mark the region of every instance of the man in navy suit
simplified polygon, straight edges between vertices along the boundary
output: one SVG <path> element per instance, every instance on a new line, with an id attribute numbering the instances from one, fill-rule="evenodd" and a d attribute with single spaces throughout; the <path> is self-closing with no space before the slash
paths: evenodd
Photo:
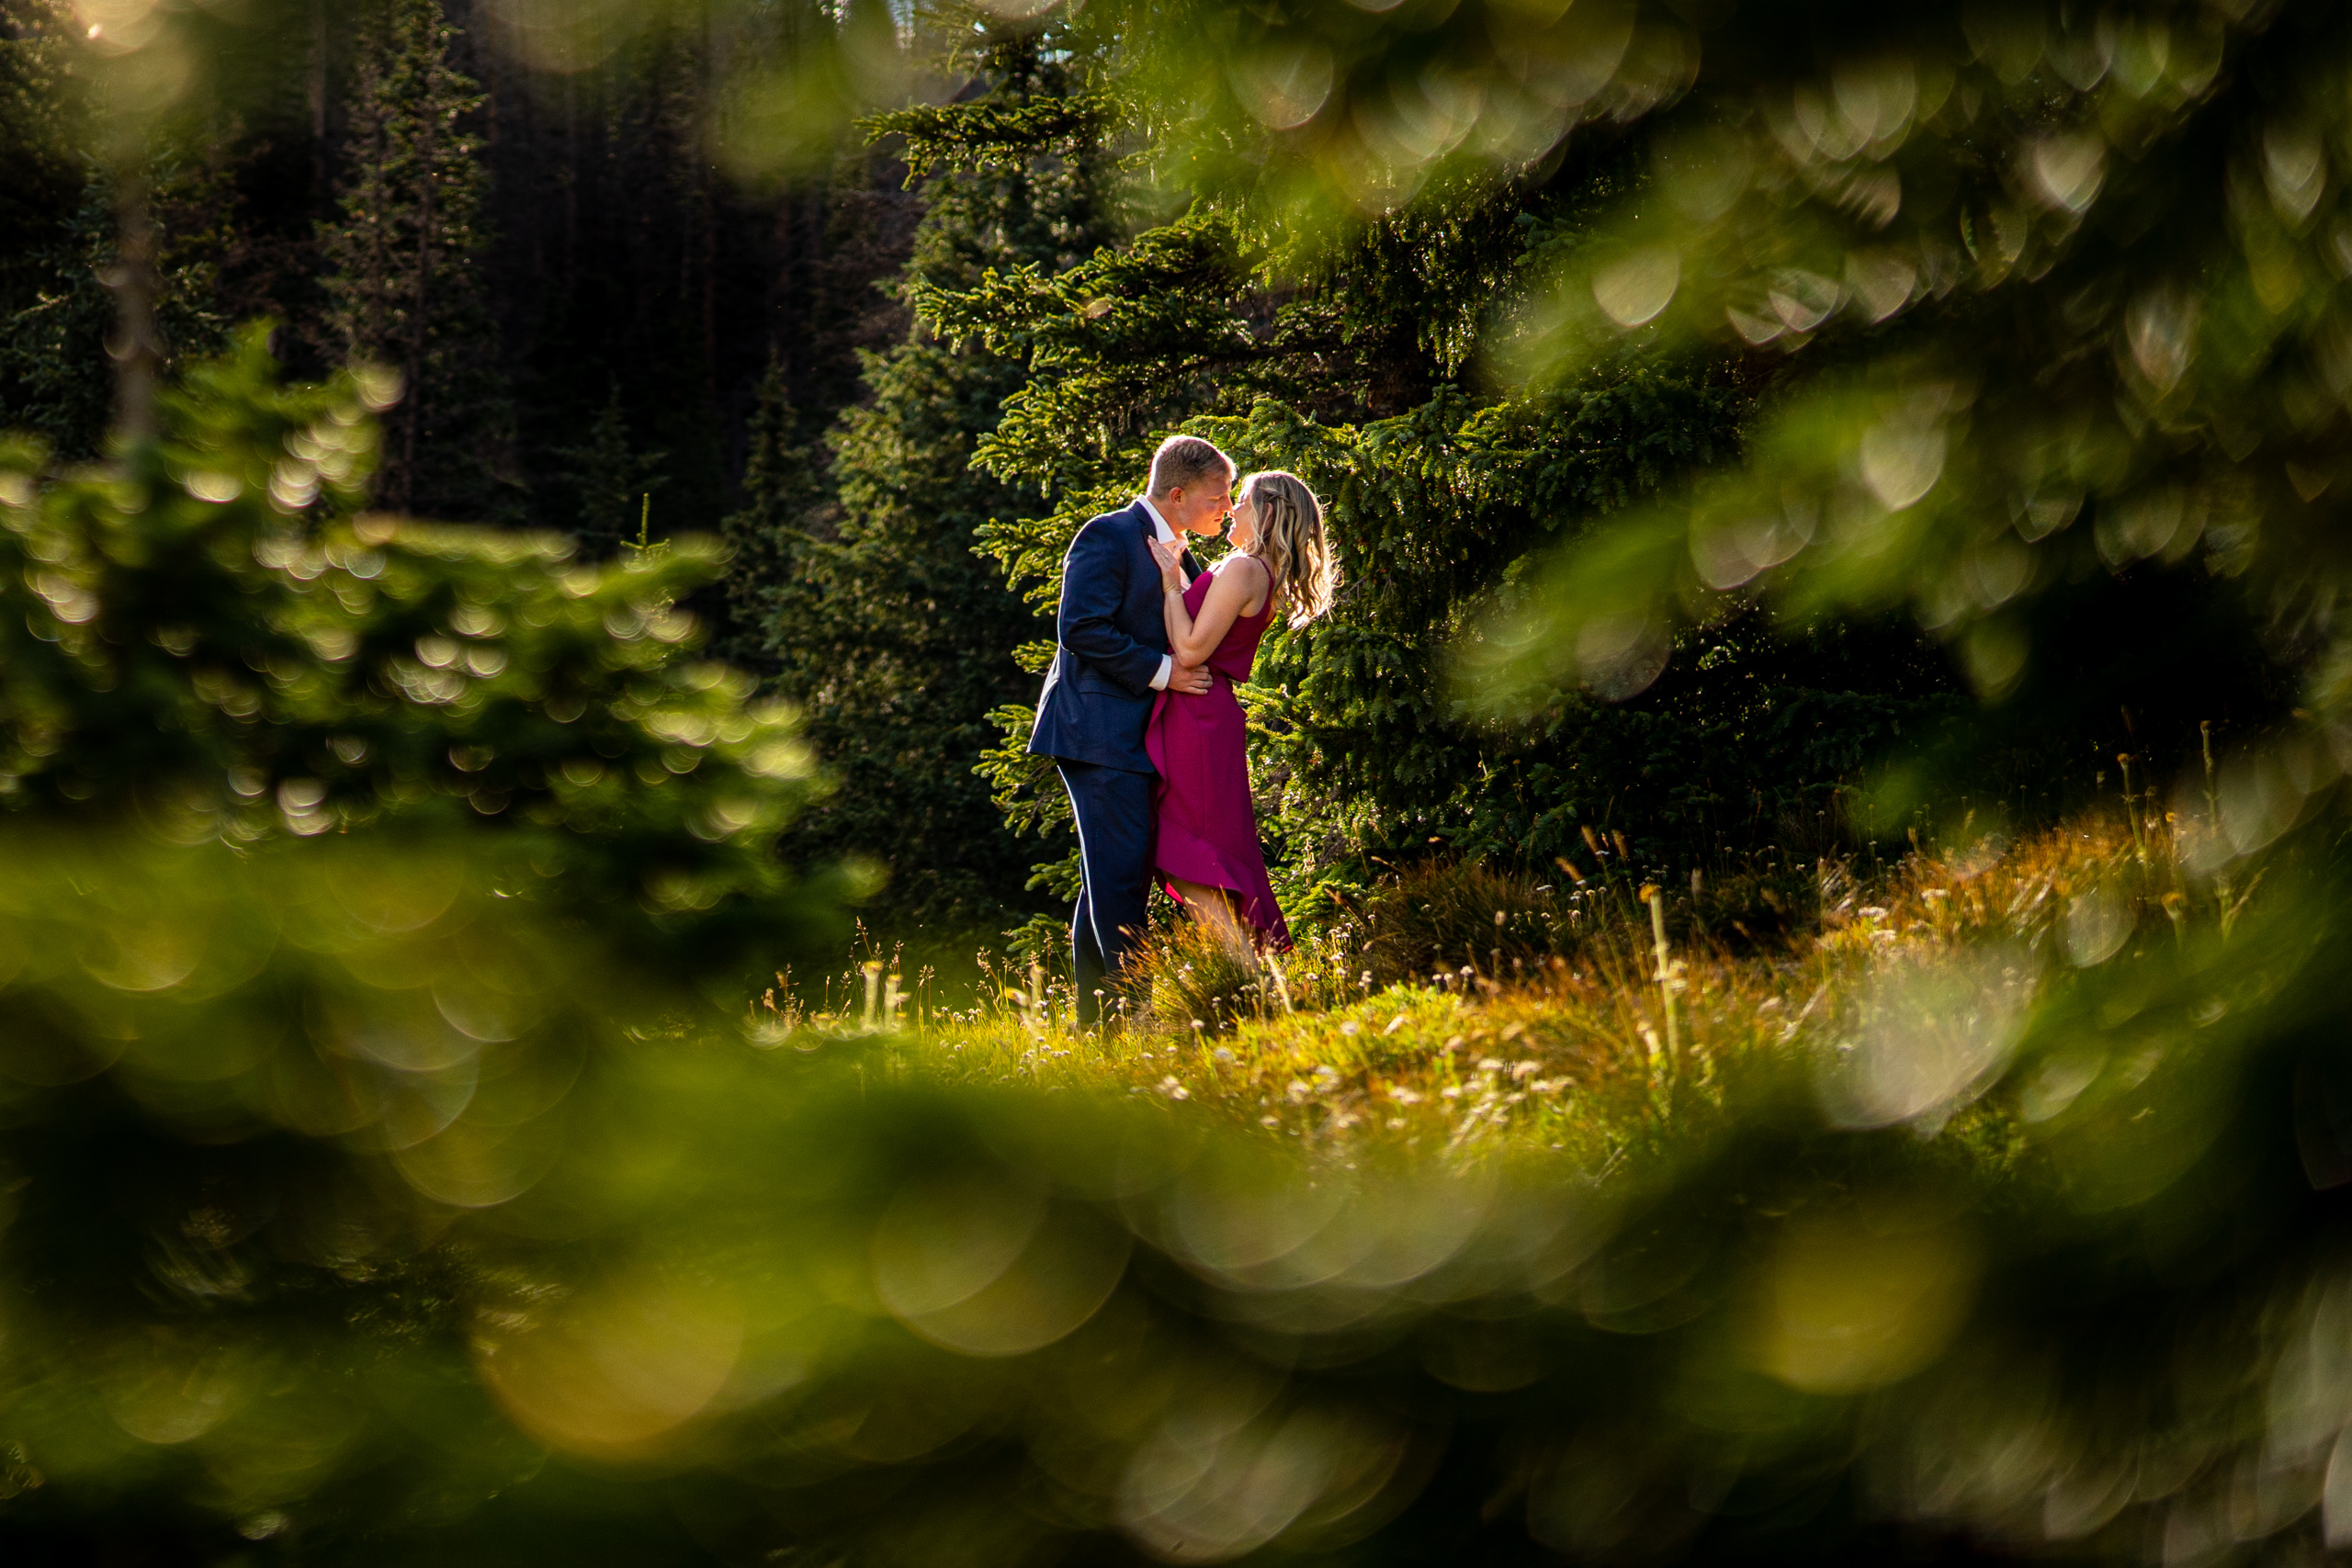
<path id="1" fill-rule="evenodd" d="M 1080 1024 L 1098 1022 L 1106 978 L 1117 972 L 1146 928 L 1152 851 L 1154 770 L 1145 749 L 1146 731 L 1157 691 L 1204 692 L 1213 679 L 1204 666 L 1177 669 L 1169 654 L 1159 570 L 1148 542 L 1217 532 L 1228 509 L 1237 467 L 1217 447 L 1201 438 L 1179 435 L 1165 441 L 1155 454 L 1148 492 L 1126 508 L 1092 518 L 1077 533 L 1065 558 L 1057 626 L 1057 654 L 1046 677 L 1028 751 L 1055 759 L 1071 800 L 1080 840 L 1082 887 L 1072 922 L 1073 967 Z M 1188 552 L 1183 565 L 1188 579 L 1199 571 Z"/>

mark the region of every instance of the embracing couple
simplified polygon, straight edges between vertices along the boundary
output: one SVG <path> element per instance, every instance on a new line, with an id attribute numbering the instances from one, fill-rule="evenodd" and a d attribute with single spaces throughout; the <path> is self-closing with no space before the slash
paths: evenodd
<path id="1" fill-rule="evenodd" d="M 1028 751 L 1055 759 L 1076 813 L 1083 880 L 1071 928 L 1079 1022 L 1099 1021 L 1105 987 L 1146 932 L 1148 889 L 1155 874 L 1189 915 L 1240 951 L 1290 945 L 1286 927 L 1271 890 L 1257 834 L 1248 773 L 1245 718 L 1232 685 L 1248 679 L 1259 639 L 1278 613 L 1301 626 L 1329 607 L 1336 579 L 1318 501 L 1294 473 L 1253 473 L 1236 485 L 1237 467 L 1211 442 L 1182 434 L 1164 441 L 1154 457 L 1147 493 L 1125 509 L 1091 518 L 1077 534 L 1064 560 L 1054 663 L 1046 678 Z M 1230 553 L 1204 573 L 1185 546 L 1186 536 L 1216 536 L 1230 521 Z"/>

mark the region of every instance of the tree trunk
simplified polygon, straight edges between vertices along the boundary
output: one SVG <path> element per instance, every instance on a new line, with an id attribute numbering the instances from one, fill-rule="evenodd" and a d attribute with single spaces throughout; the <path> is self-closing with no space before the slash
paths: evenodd
<path id="1" fill-rule="evenodd" d="M 424 408 L 424 367 L 436 214 L 435 176 L 437 117 L 429 111 L 424 117 L 419 164 L 423 178 L 416 247 L 410 296 L 406 423 L 399 509 L 407 512 L 414 505 L 419 445 Z M 437 96 L 437 69 L 429 73 L 425 97 L 429 106 Z"/>
<path id="2" fill-rule="evenodd" d="M 710 0 L 704 0 L 700 8 L 701 45 L 697 119 L 690 128 L 697 176 L 701 321 L 706 383 L 705 406 L 716 416 L 721 402 L 718 375 L 717 276 L 717 215 L 713 175 L 714 151 L 709 144 L 710 126 L 700 118 L 708 116 L 718 98 Z"/>
<path id="3" fill-rule="evenodd" d="M 579 187 L 582 174 L 578 95 L 579 73 L 568 73 L 564 77 L 563 269 L 566 303 L 576 305 L 579 286 L 578 270 L 579 233 Z"/>
<path id="4" fill-rule="evenodd" d="M 329 125 L 330 73 L 330 25 L 326 0 L 311 0 L 311 47 L 308 87 L 312 135 L 313 209 L 322 219 L 334 211 L 334 194 L 331 184 Z"/>
<path id="5" fill-rule="evenodd" d="M 107 346 L 116 368 L 118 433 L 124 442 L 132 445 L 153 441 L 158 433 L 155 401 L 162 356 L 154 315 L 158 280 L 156 263 L 157 237 L 143 169 L 132 164 L 119 173 L 117 197 L 118 255 L 102 278 L 115 298 L 117 326 Z"/>

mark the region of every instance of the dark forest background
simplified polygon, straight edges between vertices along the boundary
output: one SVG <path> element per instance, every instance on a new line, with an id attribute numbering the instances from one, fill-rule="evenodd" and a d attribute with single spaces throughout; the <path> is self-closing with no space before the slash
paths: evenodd
<path id="1" fill-rule="evenodd" d="M 265 36 L 243 67 L 271 89 L 213 122 L 200 159 L 156 167 L 174 347 L 182 356 L 217 346 L 230 323 L 264 317 L 282 324 L 273 346 L 295 374 L 316 378 L 356 352 L 405 366 L 420 344 L 444 390 L 433 415 L 458 434 L 407 453 L 396 434 L 382 498 L 424 513 L 571 532 L 607 552 L 640 521 L 620 492 L 652 493 L 656 534 L 712 525 L 740 501 L 749 444 L 763 395 L 789 406 L 794 437 L 806 441 L 858 395 L 859 355 L 904 335 L 905 309 L 880 288 L 905 263 L 922 203 L 894 158 L 851 137 L 800 178 L 733 179 L 714 148 L 725 51 L 789 47 L 803 28 L 869 34 L 879 90 L 899 85 L 897 26 L 878 5 L 839 18 L 818 6 L 769 7 L 766 30 L 718 37 L 665 12 L 587 69 L 539 69 L 484 42 L 467 0 L 443 5 L 316 6 L 310 30 Z M 102 290 L 96 273 L 113 242 L 111 189 L 46 132 L 84 107 L 43 42 L 59 19 L 42 0 L 10 0 L 6 284 L 0 401 L 10 424 L 41 432 L 69 456 L 96 453 L 107 415 Z M 411 336 L 370 317 L 371 298 L 406 288 L 424 266 L 427 318 Z M 441 209 L 420 219 L 426 164 Z M 420 263 L 413 241 L 428 227 L 431 254 Z M 417 140 L 437 119 L 437 144 Z"/>

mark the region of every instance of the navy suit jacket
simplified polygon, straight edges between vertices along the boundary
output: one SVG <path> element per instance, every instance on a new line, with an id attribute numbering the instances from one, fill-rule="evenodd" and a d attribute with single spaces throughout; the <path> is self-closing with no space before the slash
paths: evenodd
<path id="1" fill-rule="evenodd" d="M 1150 685 L 1168 649 L 1159 569 L 1148 545 L 1156 534 L 1150 514 L 1139 501 L 1120 511 L 1095 516 L 1079 530 L 1065 557 L 1057 622 L 1057 654 L 1045 682 L 1028 750 L 1031 753 L 1144 773 L 1154 773 L 1143 741 L 1156 693 Z"/>

